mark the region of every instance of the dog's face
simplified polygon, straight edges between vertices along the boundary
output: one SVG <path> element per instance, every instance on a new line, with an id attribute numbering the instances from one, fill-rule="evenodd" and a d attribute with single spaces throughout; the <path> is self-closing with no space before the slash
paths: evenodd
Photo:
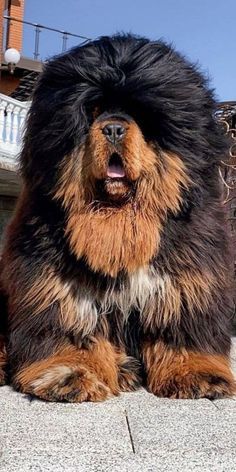
<path id="1" fill-rule="evenodd" d="M 34 94 L 22 158 L 23 173 L 37 186 L 42 183 L 50 191 L 60 177 L 63 162 L 68 166 L 68 156 L 73 155 L 73 168 L 81 173 L 80 178 L 87 177 L 103 199 L 118 201 L 133 196 L 137 183 L 145 176 L 149 181 L 152 173 L 164 171 L 166 164 L 164 153 L 175 155 L 180 159 L 191 177 L 205 166 L 204 160 L 214 157 L 221 151 L 220 141 L 216 139 L 216 126 L 213 119 L 214 102 L 211 92 L 207 90 L 204 78 L 186 61 L 168 46 L 161 42 L 154 42 L 129 36 L 118 36 L 111 38 L 104 38 L 73 50 L 49 62 L 45 67 Z M 193 155 L 195 160 L 193 169 Z"/>
<path id="2" fill-rule="evenodd" d="M 51 175 L 57 176 L 60 163 L 66 156 L 74 152 L 74 157 L 84 145 L 86 155 L 84 170 L 89 166 L 89 171 L 94 178 L 103 182 L 104 190 L 113 197 L 132 191 L 138 179 L 146 172 L 155 172 L 155 167 L 149 161 L 150 154 L 156 153 L 155 165 L 159 162 L 161 151 L 177 154 L 187 166 L 193 155 L 198 155 L 195 164 L 196 168 L 204 167 L 203 158 L 205 153 L 219 153 L 220 141 L 214 143 L 213 150 L 212 134 L 215 139 L 215 124 L 212 116 L 214 105 L 211 92 L 207 90 L 204 78 L 193 67 L 168 46 L 161 42 L 154 42 L 129 36 L 119 36 L 112 38 L 104 38 L 84 46 L 76 48 L 65 55 L 48 62 L 36 88 L 33 99 L 22 157 L 23 170 L 26 175 L 30 173 L 30 181 L 45 181 L 48 175 L 52 186 L 56 184 Z"/>
<path id="3" fill-rule="evenodd" d="M 91 126 L 88 133 L 88 137 L 84 152 L 86 165 L 88 165 L 88 171 L 95 180 L 98 192 L 100 191 L 104 199 L 119 202 L 125 201 L 130 198 L 134 197 L 137 183 L 145 173 L 154 172 L 155 162 L 154 151 L 146 141 L 139 126 L 131 116 L 121 112 L 110 111 L 99 114 Z"/>

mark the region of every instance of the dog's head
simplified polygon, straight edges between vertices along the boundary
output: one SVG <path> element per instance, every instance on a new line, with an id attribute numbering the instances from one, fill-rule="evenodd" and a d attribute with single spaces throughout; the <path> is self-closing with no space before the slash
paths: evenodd
<path id="1" fill-rule="evenodd" d="M 57 186 L 63 164 L 69 172 L 77 173 L 78 183 L 83 179 L 84 184 L 91 187 L 94 198 L 100 198 L 104 201 L 119 201 L 133 196 L 139 182 L 143 177 L 150 181 L 152 174 L 158 172 L 163 173 L 167 164 L 165 155 L 172 155 L 175 160 L 180 159 L 193 179 L 193 173 L 213 163 L 222 151 L 222 143 L 213 119 L 214 101 L 204 79 L 193 66 L 162 42 L 151 42 L 147 40 L 130 36 L 118 36 L 111 38 L 105 37 L 75 49 L 47 63 L 36 88 L 30 113 L 22 158 L 23 173 L 31 185 L 42 186 L 47 191 Z"/>

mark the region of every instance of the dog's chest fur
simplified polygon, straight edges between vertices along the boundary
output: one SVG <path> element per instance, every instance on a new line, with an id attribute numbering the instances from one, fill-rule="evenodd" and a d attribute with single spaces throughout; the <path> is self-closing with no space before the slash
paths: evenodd
<path id="1" fill-rule="evenodd" d="M 105 315 L 112 316 L 113 312 L 119 313 L 125 323 L 133 310 L 137 310 L 141 317 L 146 317 L 151 316 L 154 310 L 158 308 L 157 306 L 160 302 L 163 304 L 166 297 L 166 292 L 169 281 L 168 276 L 160 277 L 152 267 L 140 268 L 140 269 L 125 277 L 117 288 L 115 281 L 110 281 L 105 289 L 97 288 L 87 285 L 82 285 L 77 289 L 76 318 L 76 331 L 83 331 L 83 335 L 90 334 L 95 328 L 100 317 Z"/>

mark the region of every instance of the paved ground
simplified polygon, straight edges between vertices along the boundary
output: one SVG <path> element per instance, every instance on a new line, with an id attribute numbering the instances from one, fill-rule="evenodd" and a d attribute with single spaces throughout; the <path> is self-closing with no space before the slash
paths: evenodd
<path id="1" fill-rule="evenodd" d="M 72 472 L 156 472 L 192 472 L 232 472 L 236 470 L 236 399 L 211 401 L 207 400 L 178 400 L 158 399 L 143 390 L 112 399 L 104 403 L 94 404 L 90 403 L 78 405 L 68 404 L 49 404 L 37 400 L 31 401 L 25 396 L 14 392 L 8 387 L 2 387 L 0 391 L 0 472 L 35 472 L 48 471 L 59 472 L 63 471 Z M 236 343 L 232 358 L 236 369 Z"/>

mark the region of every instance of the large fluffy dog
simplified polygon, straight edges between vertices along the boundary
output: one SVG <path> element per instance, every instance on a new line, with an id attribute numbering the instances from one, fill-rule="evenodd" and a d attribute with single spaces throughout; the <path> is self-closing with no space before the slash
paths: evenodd
<path id="1" fill-rule="evenodd" d="M 65 400 L 74 402 L 103 400 L 111 394 L 134 389 L 142 382 L 156 395 L 177 398 L 219 397 L 233 394 L 235 386 L 229 363 L 230 339 L 230 262 L 218 174 L 218 164 L 225 150 L 225 143 L 214 120 L 214 98 L 204 78 L 193 66 L 166 44 L 128 36 L 106 37 L 77 48 L 47 63 L 34 93 L 21 158 L 23 188 L 13 220 L 9 226 L 3 258 L 3 289 L 8 315 L 8 372 L 15 389 L 49 400 Z M 0 365 L 5 364 L 3 347 Z"/>

